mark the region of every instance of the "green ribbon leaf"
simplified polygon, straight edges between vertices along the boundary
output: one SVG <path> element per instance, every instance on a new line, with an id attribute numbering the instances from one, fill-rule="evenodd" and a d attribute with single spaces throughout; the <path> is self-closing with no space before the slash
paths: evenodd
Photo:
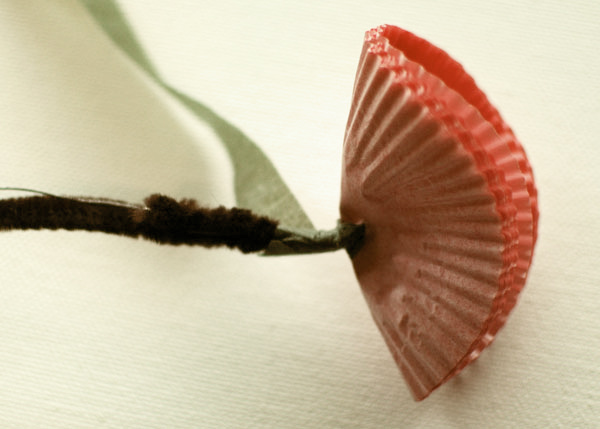
<path id="1" fill-rule="evenodd" d="M 163 80 L 138 41 L 131 27 L 116 2 L 112 0 L 80 0 L 99 25 L 120 49 L 124 52 L 160 86 L 177 99 L 197 117 L 211 127 L 226 147 L 233 165 L 235 193 L 238 206 L 249 209 L 259 214 L 270 217 L 289 227 L 314 229 L 312 223 L 271 162 L 255 143 L 240 130 L 208 107 L 174 88 Z"/>

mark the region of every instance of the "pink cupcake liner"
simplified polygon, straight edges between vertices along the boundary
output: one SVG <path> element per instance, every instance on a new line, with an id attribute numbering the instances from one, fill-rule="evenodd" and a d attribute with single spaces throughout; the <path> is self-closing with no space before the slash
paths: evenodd
<path id="1" fill-rule="evenodd" d="M 444 52 L 410 33 L 395 27 L 382 26 L 367 32 L 359 64 L 344 145 L 341 210 L 342 221 L 366 224 L 365 246 L 353 259 L 354 268 L 375 321 L 416 399 L 422 399 L 476 358 L 491 341 L 506 319 L 525 283 L 537 234 L 537 197 L 532 172 L 523 149 L 510 129 L 464 69 Z"/>

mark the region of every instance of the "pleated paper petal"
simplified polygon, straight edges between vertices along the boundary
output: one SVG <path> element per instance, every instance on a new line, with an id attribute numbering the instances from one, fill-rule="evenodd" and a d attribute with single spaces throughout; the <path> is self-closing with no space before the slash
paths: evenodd
<path id="1" fill-rule="evenodd" d="M 365 245 L 353 259 L 354 269 L 375 321 L 416 399 L 421 400 L 476 358 L 503 325 L 525 283 L 537 234 L 537 196 L 532 171 L 522 147 L 496 110 L 462 67 L 443 51 L 410 33 L 392 26 L 382 26 L 367 32 L 358 68 L 344 145 L 341 215 L 344 222 L 364 223 L 366 227 Z"/>

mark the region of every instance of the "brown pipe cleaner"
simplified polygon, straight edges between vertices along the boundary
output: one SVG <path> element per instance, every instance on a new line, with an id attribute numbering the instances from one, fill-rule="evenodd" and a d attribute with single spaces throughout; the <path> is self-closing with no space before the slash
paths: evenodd
<path id="1" fill-rule="evenodd" d="M 200 208 L 194 200 L 176 200 L 166 196 L 155 194 L 145 199 L 145 206 L 132 205 L 118 201 L 99 199 L 46 195 L 0 200 L 0 230 L 25 229 L 56 229 L 98 231 L 132 237 L 142 237 L 163 244 L 181 245 L 200 245 L 208 247 L 224 245 L 247 253 L 265 249 L 274 236 L 278 223 L 266 217 L 259 216 L 246 209 L 220 207 L 212 209 Z"/>

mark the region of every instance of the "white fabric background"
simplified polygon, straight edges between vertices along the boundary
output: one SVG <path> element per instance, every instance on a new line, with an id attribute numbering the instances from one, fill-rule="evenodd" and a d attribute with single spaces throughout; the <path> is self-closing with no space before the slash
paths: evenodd
<path id="1" fill-rule="evenodd" d="M 413 401 L 371 319 L 345 253 L 269 260 L 222 250 L 161 247 L 145 242 L 99 234 L 58 232 L 13 232 L 0 235 L 0 428 L 361 428 L 598 427 L 600 423 L 600 236 L 600 120 L 600 62 L 598 58 L 600 3 L 592 1 L 335 1 L 159 1 L 125 0 L 121 4 L 152 59 L 169 82 L 217 110 L 261 144 L 319 228 L 330 228 L 337 219 L 341 143 L 363 31 L 384 22 L 402 26 L 445 48 L 473 74 L 523 141 L 535 170 L 541 201 L 540 237 L 528 285 L 506 328 L 479 360 L 421 404 Z M 225 153 L 210 131 L 195 123 L 118 52 L 75 0 L 0 1 L 0 185 L 29 187 L 55 193 L 105 196 L 137 202 L 153 191 L 192 197 L 211 205 L 233 204 L 232 173 Z"/>

